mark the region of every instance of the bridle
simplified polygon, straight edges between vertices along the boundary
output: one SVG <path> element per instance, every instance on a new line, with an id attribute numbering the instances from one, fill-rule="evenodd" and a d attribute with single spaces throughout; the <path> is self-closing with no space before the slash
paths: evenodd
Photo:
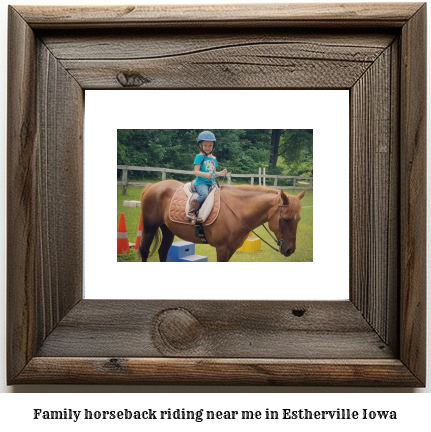
<path id="1" fill-rule="evenodd" d="M 284 242 L 284 238 L 277 239 L 272 233 L 265 225 L 265 223 L 261 224 L 270 236 L 276 243 L 279 248 L 278 249 L 273 246 L 260 236 L 243 221 L 235 212 L 229 205 L 220 192 L 220 196 L 224 202 L 231 211 L 244 226 L 251 232 L 265 243 L 271 248 L 277 252 L 281 253 L 281 249 Z M 281 221 L 281 211 L 283 207 L 287 207 L 290 205 L 279 204 L 275 210 L 271 214 L 267 220 L 268 224 L 270 220 L 274 215 L 279 210 L 279 217 L 278 217 L 280 233 L 282 234 Z"/>
<path id="2" fill-rule="evenodd" d="M 287 204 L 279 204 L 272 214 L 268 217 L 268 222 L 267 220 L 268 224 L 270 220 L 278 210 L 279 211 L 279 215 L 278 220 L 280 233 L 282 234 L 281 219 L 282 219 L 281 214 L 282 207 L 283 208 L 289 207 L 289 205 Z M 263 224 L 262 225 L 274 241 L 276 242 L 277 246 L 279 246 L 279 250 L 278 250 L 281 254 L 281 248 L 284 242 L 284 238 L 276 239 L 268 228 Z M 270 246 L 274 249 L 277 250 L 274 247 Z"/>

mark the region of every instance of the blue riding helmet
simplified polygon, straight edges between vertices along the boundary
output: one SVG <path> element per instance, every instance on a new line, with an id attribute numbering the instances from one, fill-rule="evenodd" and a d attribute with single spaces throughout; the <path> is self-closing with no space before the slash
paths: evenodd
<path id="1" fill-rule="evenodd" d="M 216 140 L 215 136 L 212 132 L 208 131 L 204 131 L 200 133 L 197 139 L 197 142 L 200 150 L 207 156 L 210 155 L 204 151 L 202 146 L 201 143 L 203 141 L 211 141 L 215 144 L 213 144 L 213 148 L 214 150 Z"/>
<path id="2" fill-rule="evenodd" d="M 215 142 L 216 141 L 216 137 L 215 136 L 212 132 L 208 131 L 204 131 L 200 133 L 197 139 L 198 144 L 201 141 L 211 141 Z"/>

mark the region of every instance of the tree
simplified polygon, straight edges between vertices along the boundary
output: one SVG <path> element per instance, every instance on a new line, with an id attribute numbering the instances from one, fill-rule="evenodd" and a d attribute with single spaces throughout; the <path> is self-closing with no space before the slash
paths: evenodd
<path id="1" fill-rule="evenodd" d="M 217 157 L 220 168 L 227 168 L 229 172 L 240 173 L 256 173 L 260 167 L 269 167 L 272 172 L 286 175 L 288 171 L 305 169 L 309 170 L 310 163 L 312 164 L 312 130 L 254 129 L 211 129 L 217 139 L 214 153 Z M 161 167 L 192 171 L 194 158 L 199 151 L 196 140 L 198 135 L 203 129 L 118 129 L 117 134 L 117 165 Z M 140 173 L 131 173 L 131 178 Z"/>
<path id="2" fill-rule="evenodd" d="M 312 151 L 313 145 L 313 129 L 290 129 L 284 131 L 282 138 L 282 142 L 281 149 L 279 152 L 279 156 L 283 155 L 286 161 L 291 162 L 295 162 L 299 159 L 301 150 Z"/>
<path id="3" fill-rule="evenodd" d="M 270 168 L 275 170 L 277 163 L 279 152 L 280 139 L 283 131 L 282 129 L 272 129 L 271 138 L 271 153 L 269 163 Z"/>

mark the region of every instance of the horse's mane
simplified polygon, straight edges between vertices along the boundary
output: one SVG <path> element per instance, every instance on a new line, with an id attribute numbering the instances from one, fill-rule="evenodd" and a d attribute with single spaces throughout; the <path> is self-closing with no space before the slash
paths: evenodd
<path id="1" fill-rule="evenodd" d="M 258 185 L 228 185 L 224 185 L 223 188 L 226 188 L 230 190 L 228 191 L 237 191 L 243 193 L 243 191 L 247 191 L 259 193 L 269 193 L 278 194 L 279 191 L 275 189 L 264 186 Z"/>
<path id="2" fill-rule="evenodd" d="M 287 212 L 286 212 L 284 217 L 292 218 L 297 214 L 301 212 L 302 208 L 302 203 L 300 199 L 297 196 L 293 195 L 289 195 L 285 194 L 288 196 L 289 201 L 289 205 L 287 208 Z"/>
<path id="3" fill-rule="evenodd" d="M 249 192 L 259 194 L 266 193 L 270 193 L 278 196 L 280 194 L 280 190 L 279 190 L 265 186 L 257 185 L 225 185 L 221 188 L 226 188 L 231 192 L 236 193 L 241 196 L 248 191 Z M 298 213 L 302 211 L 302 205 L 301 201 L 297 196 L 285 194 L 289 200 L 289 205 L 287 208 L 287 212 L 286 217 L 292 217 Z"/>

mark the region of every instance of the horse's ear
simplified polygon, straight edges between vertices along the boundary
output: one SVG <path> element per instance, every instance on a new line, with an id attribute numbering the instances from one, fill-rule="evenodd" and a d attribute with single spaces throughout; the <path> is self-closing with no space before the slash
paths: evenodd
<path id="1" fill-rule="evenodd" d="M 280 191 L 280 197 L 283 205 L 289 205 L 289 200 L 287 195 L 281 190 Z"/>
<path id="2" fill-rule="evenodd" d="M 300 200 L 303 198 L 306 192 L 306 190 L 302 190 L 297 196 Z"/>

